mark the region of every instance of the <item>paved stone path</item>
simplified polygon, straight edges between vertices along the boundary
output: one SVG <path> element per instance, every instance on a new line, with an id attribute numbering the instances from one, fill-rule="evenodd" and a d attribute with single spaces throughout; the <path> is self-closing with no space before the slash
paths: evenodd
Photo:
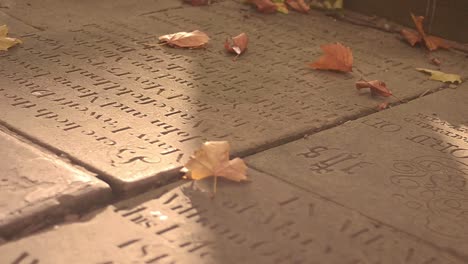
<path id="1" fill-rule="evenodd" d="M 465 55 L 452 51 L 441 51 L 428 55 L 425 50 L 411 47 L 391 34 L 342 23 L 313 10 L 310 14 L 265 15 L 235 1 L 217 1 L 209 7 L 193 7 L 169 0 L 131 2 L 123 1 L 80 2 L 48 0 L 41 4 L 22 1 L 5 1 L 0 10 L 0 24 L 8 23 L 12 35 L 20 37 L 25 44 L 0 54 L 0 114 L 2 155 L 0 185 L 0 247 L 0 263 L 366 263 L 468 263 L 467 189 L 468 121 L 464 115 L 467 84 L 449 85 L 434 81 L 416 71 L 416 67 L 435 68 L 428 59 L 433 55 L 443 62 L 441 70 L 468 77 L 468 62 Z M 195 149 L 205 140 L 228 140 L 235 156 L 246 157 L 252 182 L 243 184 L 220 181 L 215 199 L 210 196 L 211 180 L 194 183 L 180 181 L 179 169 Z M 338 41 L 352 48 L 355 61 L 353 74 L 312 71 L 305 65 L 321 56 L 320 45 Z M 201 50 L 185 50 L 145 44 L 154 43 L 161 34 L 200 29 L 212 37 L 209 46 Z M 397 97 L 385 99 L 397 105 L 378 114 L 372 109 L 384 100 L 356 90 L 353 83 L 361 78 L 384 80 Z M 246 32 L 250 39 L 249 50 L 235 61 L 223 49 L 224 38 Z"/>

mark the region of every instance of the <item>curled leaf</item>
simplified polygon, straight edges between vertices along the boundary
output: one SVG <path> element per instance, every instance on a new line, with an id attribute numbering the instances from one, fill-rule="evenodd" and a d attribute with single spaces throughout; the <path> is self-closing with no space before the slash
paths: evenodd
<path id="1" fill-rule="evenodd" d="M 213 141 L 211 142 L 205 142 L 202 147 L 193 154 L 185 165 L 183 171 L 186 172 L 184 177 L 195 180 L 199 180 L 210 176 L 223 177 L 233 181 L 240 181 L 247 180 L 246 171 L 247 171 L 247 167 L 241 158 L 236 158 L 229 161 L 229 153 L 230 147 L 228 142 L 224 141 Z"/>
<path id="2" fill-rule="evenodd" d="M 286 0 L 286 3 L 293 9 L 299 12 L 303 13 L 307 13 L 310 9 L 309 5 L 304 2 L 304 0 Z"/>
<path id="3" fill-rule="evenodd" d="M 237 56 L 241 55 L 247 48 L 248 42 L 248 36 L 244 33 L 242 33 L 230 39 L 226 39 L 224 46 L 227 51 L 238 54 L 237 55 Z"/>
<path id="4" fill-rule="evenodd" d="M 184 1 L 192 5 L 193 6 L 199 6 L 208 5 L 210 4 L 210 0 L 186 0 Z"/>
<path id="5" fill-rule="evenodd" d="M 9 48 L 22 43 L 22 41 L 18 39 L 14 38 L 7 37 L 8 31 L 8 27 L 5 25 L 1 25 L 0 28 L 0 51 L 7 51 Z"/>
<path id="6" fill-rule="evenodd" d="M 334 70 L 344 72 L 352 72 L 353 57 L 351 49 L 339 43 L 335 44 L 331 44 L 323 45 L 321 47 L 325 54 L 317 61 L 308 65 L 314 69 L 325 70 Z"/>
<path id="7" fill-rule="evenodd" d="M 439 81 L 443 82 L 456 83 L 461 83 L 462 81 L 460 75 L 454 74 L 448 74 L 440 71 L 427 69 L 423 68 L 417 68 L 415 69 L 421 72 L 428 73 L 431 75 L 430 79 Z"/>
<path id="8" fill-rule="evenodd" d="M 171 46 L 175 46 L 185 48 L 201 48 L 205 46 L 209 42 L 209 38 L 207 34 L 198 30 L 190 32 L 180 32 L 172 34 L 164 35 L 158 38 L 160 41 L 166 43 Z"/>
<path id="9" fill-rule="evenodd" d="M 400 33 L 402 34 L 404 38 L 408 41 L 411 46 L 413 46 L 418 43 L 422 41 L 422 37 L 419 34 L 419 33 L 412 30 L 406 29 L 402 29 Z"/>
<path id="10" fill-rule="evenodd" d="M 415 16 L 414 14 L 410 14 L 417 30 L 417 33 L 411 30 L 404 29 L 400 32 L 407 41 L 413 46 L 418 43 L 423 41 L 426 47 L 431 51 L 436 50 L 439 48 L 443 48 L 447 49 L 451 46 L 441 38 L 433 36 L 426 35 L 423 26 L 424 16 Z"/>
<path id="11" fill-rule="evenodd" d="M 357 81 L 356 84 L 356 88 L 359 90 L 365 88 L 370 88 L 371 94 L 373 96 L 379 96 L 388 97 L 392 95 L 392 92 L 389 90 L 384 82 L 378 80 L 375 80 L 371 81 Z"/>
<path id="12" fill-rule="evenodd" d="M 432 64 L 437 65 L 435 66 L 440 66 L 441 65 L 441 61 L 439 59 L 435 58 L 431 58 L 430 60 Z"/>
<path id="13" fill-rule="evenodd" d="M 277 6 L 270 0 L 250 0 L 247 2 L 254 4 L 257 8 L 258 11 L 264 13 L 272 13 L 276 12 L 277 8 Z"/>

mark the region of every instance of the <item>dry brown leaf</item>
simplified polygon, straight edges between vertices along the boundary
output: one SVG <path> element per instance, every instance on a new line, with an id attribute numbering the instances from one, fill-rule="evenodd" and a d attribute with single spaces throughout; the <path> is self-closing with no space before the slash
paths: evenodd
<path id="1" fill-rule="evenodd" d="M 164 35 L 158 38 L 159 40 L 171 46 L 175 46 L 185 48 L 201 48 L 205 46 L 209 42 L 209 38 L 207 34 L 198 30 L 190 32 L 180 32 L 172 34 Z"/>
<path id="2" fill-rule="evenodd" d="M 418 43 L 422 41 L 422 37 L 419 34 L 419 33 L 412 30 L 406 29 L 402 29 L 401 32 L 400 32 L 409 43 L 412 47 L 413 46 Z"/>
<path id="3" fill-rule="evenodd" d="M 383 102 L 379 104 L 378 104 L 376 108 L 378 111 L 384 110 L 384 109 L 388 108 L 389 103 L 387 102 Z"/>
<path id="4" fill-rule="evenodd" d="M 199 180 L 210 176 L 223 177 L 236 182 L 247 180 L 246 171 L 247 171 L 247 167 L 241 158 L 236 158 L 230 161 L 229 156 L 230 147 L 228 141 L 209 141 L 204 143 L 202 147 L 193 154 L 185 165 L 183 171 L 186 172 L 185 177 L 190 179 Z"/>
<path id="5" fill-rule="evenodd" d="M 306 13 L 309 12 L 310 8 L 310 6 L 303 1 L 305 0 L 286 0 L 286 3 L 293 9 L 297 11 L 302 13 Z"/>
<path id="6" fill-rule="evenodd" d="M 403 35 L 413 47 L 415 43 L 419 42 L 423 40 L 426 47 L 431 51 L 437 50 L 438 48 L 442 48 L 446 49 L 450 48 L 450 44 L 446 43 L 444 39 L 438 37 L 426 35 L 423 26 L 424 17 L 422 16 L 416 16 L 412 13 L 411 16 L 416 28 L 419 35 L 418 39 L 413 36 L 408 36 L 408 32 L 411 32 L 408 30 L 403 30 L 401 31 L 402 35 Z M 417 42 L 413 41 L 418 40 Z"/>
<path id="7" fill-rule="evenodd" d="M 439 59 L 435 58 L 431 58 L 430 60 L 432 64 L 437 65 L 435 66 L 440 66 L 441 65 L 441 61 Z"/>
<path id="8" fill-rule="evenodd" d="M 234 53 L 238 54 L 237 55 L 236 57 L 240 55 L 247 49 L 248 41 L 248 36 L 244 33 L 242 33 L 234 37 L 226 39 L 224 46 L 227 51 Z"/>
<path id="9" fill-rule="evenodd" d="M 199 6 L 208 5 L 210 4 L 210 0 L 186 0 L 184 1 L 192 5 L 193 6 Z"/>
<path id="10" fill-rule="evenodd" d="M 374 81 L 357 81 L 356 84 L 356 88 L 359 90 L 365 88 L 370 88 L 372 97 L 373 96 L 379 96 L 388 97 L 392 95 L 392 92 L 387 88 L 385 83 L 381 81 L 377 80 L 372 80 Z"/>
<path id="11" fill-rule="evenodd" d="M 271 0 L 250 0 L 247 2 L 254 4 L 257 8 L 258 11 L 264 13 L 272 13 L 276 12 L 277 8 L 277 4 L 276 6 Z"/>
<path id="12" fill-rule="evenodd" d="M 344 72 L 352 72 L 353 56 L 350 48 L 346 47 L 339 43 L 335 44 L 331 44 L 323 45 L 321 47 L 325 54 L 317 61 L 308 65 L 314 69 L 325 70 L 334 70 Z"/>
<path id="13" fill-rule="evenodd" d="M 8 27 L 5 25 L 1 25 L 0 28 L 0 51 L 7 51 L 9 48 L 22 43 L 22 41 L 18 39 L 14 38 L 7 37 L 8 33 Z"/>

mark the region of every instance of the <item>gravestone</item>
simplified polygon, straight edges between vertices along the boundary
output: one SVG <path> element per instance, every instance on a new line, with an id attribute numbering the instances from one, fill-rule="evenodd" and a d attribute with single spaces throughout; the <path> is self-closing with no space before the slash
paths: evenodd
<path id="1" fill-rule="evenodd" d="M 32 146 L 30 142 L 24 142 L 0 130 L 0 140 L 1 152 L 0 167 L 2 171 L 0 177 L 0 238 L 5 237 L 19 236 L 43 227 L 58 220 L 56 218 L 69 213 L 90 208 L 108 201 L 111 195 L 110 187 L 86 172 L 66 163 L 57 157 Z"/>
<path id="2" fill-rule="evenodd" d="M 454 264 L 462 262 L 430 244 L 411 236 L 341 205 L 283 183 L 268 175 L 250 170 L 251 183 L 238 184 L 220 180 L 216 197 L 211 196 L 211 181 L 173 185 L 121 202 L 102 211 L 94 213 L 72 224 L 64 224 L 35 236 L 0 246 L 0 259 L 2 263 L 98 263 L 102 264 L 131 263 L 298 263 L 347 264 L 370 263 L 392 264 L 396 263 L 419 264 L 425 263 L 438 264 Z"/>
<path id="3" fill-rule="evenodd" d="M 285 181 L 359 212 L 440 248 L 445 249 L 466 262 L 468 261 L 468 162 L 468 120 L 465 113 L 468 97 L 467 84 L 455 90 L 443 91 L 384 112 L 378 113 L 276 148 L 247 158 L 248 164 L 262 171 L 268 172 Z"/>
<path id="4" fill-rule="evenodd" d="M 338 22 L 319 13 L 312 12 L 308 15 L 293 13 L 289 16 L 260 14 L 236 1 L 223 1 L 207 7 L 178 6 L 151 12 L 158 3 L 148 4 L 144 13 L 132 12 L 127 17 L 107 16 L 99 9 L 101 19 L 75 25 L 58 25 L 49 31 L 19 32 L 25 44 L 0 55 L 0 89 L 0 120 L 11 129 L 55 150 L 67 154 L 74 161 L 97 173 L 119 192 L 133 191 L 156 184 L 162 184 L 174 175 L 192 152 L 206 140 L 225 140 L 231 143 L 234 155 L 248 155 L 299 137 L 304 134 L 323 129 L 369 114 L 382 99 L 370 97 L 369 93 L 356 91 L 353 84 L 360 78 L 384 80 L 399 99 L 410 99 L 444 87 L 415 71 L 415 67 L 429 67 L 429 61 L 422 49 L 415 49 L 388 34 Z M 355 73 L 346 74 L 310 70 L 306 64 L 321 57 L 320 45 L 338 41 L 351 47 L 355 58 Z M 208 33 L 212 39 L 208 47 L 200 50 L 184 50 L 146 44 L 157 42 L 157 37 L 164 34 L 193 29 L 199 29 Z M 245 31 L 250 37 L 249 50 L 235 61 L 222 49 L 225 38 Z M 441 51 L 436 54 L 444 63 L 444 70 L 451 72 L 466 72 L 468 63 L 456 53 Z M 19 10 L 12 8 L 5 11 L 14 14 Z"/>

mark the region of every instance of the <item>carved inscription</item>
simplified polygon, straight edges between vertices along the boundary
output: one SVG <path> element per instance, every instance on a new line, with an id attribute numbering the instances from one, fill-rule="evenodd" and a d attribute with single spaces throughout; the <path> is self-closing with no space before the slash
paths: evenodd
<path id="1" fill-rule="evenodd" d="M 426 217 L 425 227 L 435 233 L 445 236 L 458 239 L 468 239 L 468 232 L 466 225 L 468 218 L 468 190 L 467 186 L 468 172 L 468 165 L 448 158 L 433 156 L 424 156 L 409 160 L 398 160 L 394 162 L 391 181 L 394 185 L 398 186 L 401 191 L 392 195 L 406 206 L 414 210 L 422 212 Z"/>
<path id="2" fill-rule="evenodd" d="M 312 147 L 308 147 L 307 151 L 296 154 L 296 156 L 304 158 L 311 161 L 309 168 L 310 171 L 317 174 L 322 174 L 331 173 L 338 170 L 345 173 L 350 175 L 355 173 L 358 170 L 367 166 L 371 165 L 372 163 L 361 160 L 364 156 L 363 153 L 356 153 L 344 151 L 337 148 L 331 148 L 323 146 L 314 146 Z"/>

